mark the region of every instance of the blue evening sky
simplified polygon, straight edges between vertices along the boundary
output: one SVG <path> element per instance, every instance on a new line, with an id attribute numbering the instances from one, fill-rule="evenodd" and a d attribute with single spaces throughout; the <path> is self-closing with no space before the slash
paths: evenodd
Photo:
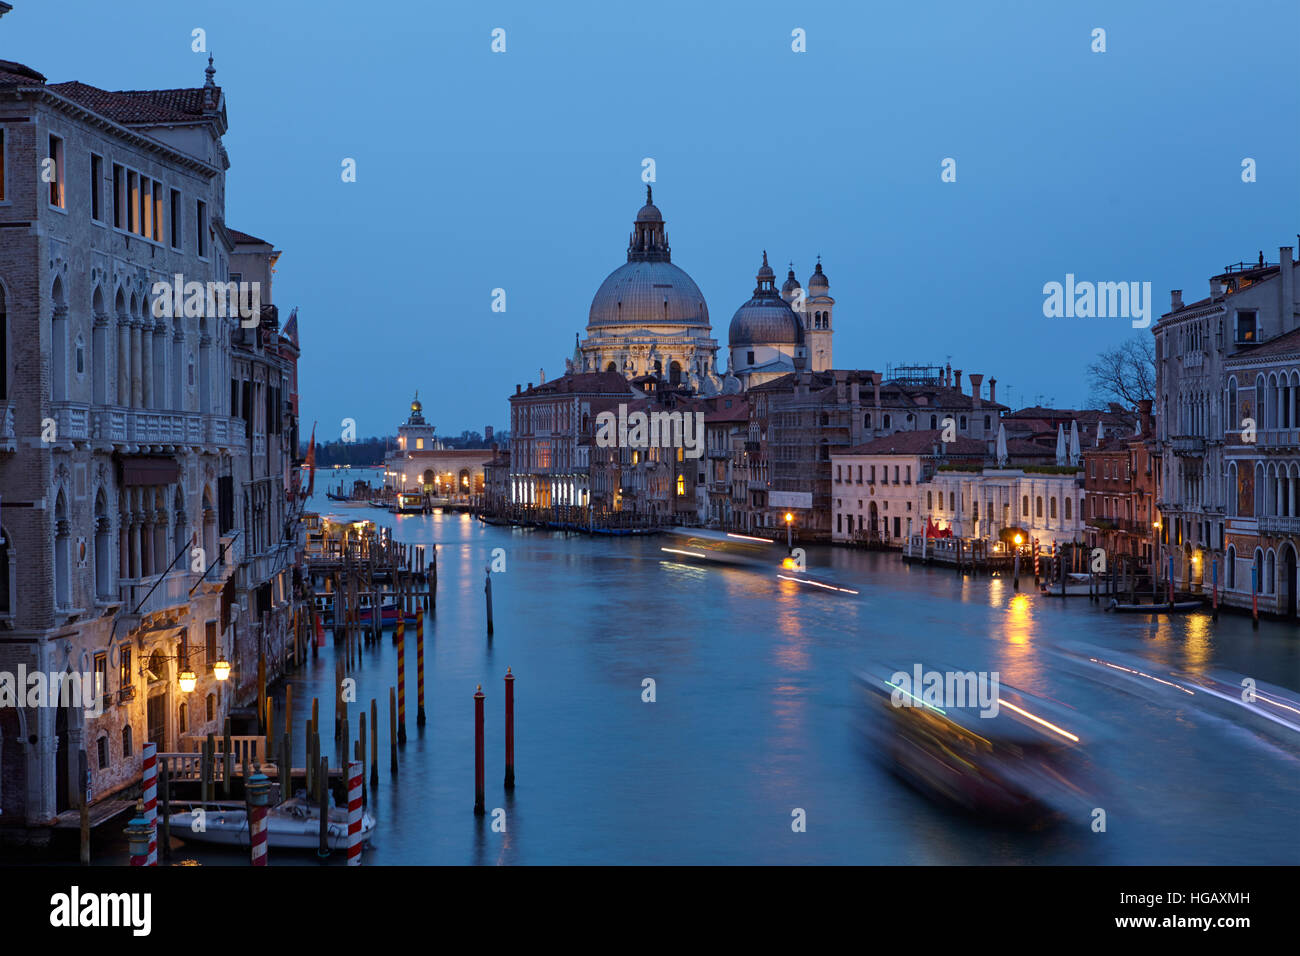
<path id="1" fill-rule="evenodd" d="M 1209 275 L 1262 249 L 1271 262 L 1300 229 L 1300 96 L 1296 90 L 1300 3 L 1119 2 L 749 3 L 439 3 L 422 0 L 203 0 L 12 0 L 16 9 L 0 22 L 0 57 L 27 63 L 54 82 L 75 79 L 108 89 L 201 86 L 207 56 L 191 52 L 191 29 L 204 27 L 229 107 L 227 222 L 283 249 L 274 292 L 283 313 L 300 306 L 303 435 L 318 418 L 318 439 L 338 438 L 340 419 L 355 417 L 360 437 L 392 432 L 416 388 L 441 433 L 506 426 L 513 385 L 559 375 L 601 280 L 623 261 L 631 220 L 644 198 L 640 161 L 652 156 L 674 261 L 700 284 L 723 352 L 731 313 L 750 296 L 763 248 L 782 279 L 789 259 L 805 282 L 820 252 L 836 304 L 835 365 L 883 370 L 888 363 L 944 363 L 998 378 L 1000 400 L 1078 405 L 1086 401 L 1085 367 L 1096 352 L 1137 334 L 1126 319 L 1045 319 L 1042 286 L 1071 272 L 1083 281 L 1151 281 L 1157 319 L 1178 287 L 1189 301 L 1207 294 Z M 957 182 L 939 181 L 944 157 L 957 159 Z M 1244 157 L 1257 160 L 1258 183 L 1240 181 Z M 505 55 L 489 51 L 494 27 L 507 30 Z M 357 183 L 340 181 L 343 158 L 357 159 Z M 507 312 L 490 311 L 493 288 L 507 290 Z M 1107 53 L 1091 52 L 1093 28 L 1106 29 Z M 807 53 L 791 52 L 792 29 L 806 30 Z"/>

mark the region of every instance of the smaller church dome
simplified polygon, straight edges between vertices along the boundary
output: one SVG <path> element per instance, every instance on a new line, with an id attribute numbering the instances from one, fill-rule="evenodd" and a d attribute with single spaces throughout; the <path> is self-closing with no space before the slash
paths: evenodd
<path id="1" fill-rule="evenodd" d="M 808 284 L 809 289 L 815 294 L 826 291 L 829 286 L 829 280 L 823 272 L 822 267 L 819 259 L 816 265 L 815 271 Z"/>
<path id="2" fill-rule="evenodd" d="M 789 296 L 793 297 L 801 288 L 795 274 L 792 263 L 791 263 L 786 280 L 782 286 L 781 292 L 783 297 Z"/>
<path id="3" fill-rule="evenodd" d="M 757 275 L 758 284 L 751 299 L 739 308 L 733 316 L 729 329 L 729 347 L 760 345 L 798 345 L 803 343 L 803 328 L 796 314 L 774 288 L 774 275 L 764 251 L 763 264 Z"/>

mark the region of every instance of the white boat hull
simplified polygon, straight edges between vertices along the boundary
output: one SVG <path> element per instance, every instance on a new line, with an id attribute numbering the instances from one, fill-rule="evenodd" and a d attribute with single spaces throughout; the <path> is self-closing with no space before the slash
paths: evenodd
<path id="1" fill-rule="evenodd" d="M 200 819 L 192 809 L 172 813 L 169 819 L 171 834 L 187 841 L 243 847 L 250 847 L 247 813 L 243 808 L 208 808 Z M 273 849 L 318 849 L 320 844 L 320 817 L 315 811 L 299 813 L 292 808 L 285 810 L 274 808 L 268 813 L 268 846 Z M 345 850 L 348 845 L 346 812 L 336 809 L 331 812 L 326 833 L 327 846 L 332 850 Z M 367 812 L 362 812 L 361 843 L 368 843 L 375 827 L 375 819 Z"/>

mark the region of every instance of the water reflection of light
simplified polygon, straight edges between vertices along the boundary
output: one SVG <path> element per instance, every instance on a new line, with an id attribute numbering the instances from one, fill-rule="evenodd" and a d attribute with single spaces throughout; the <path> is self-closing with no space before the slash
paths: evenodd
<path id="1" fill-rule="evenodd" d="M 1037 655 L 1031 639 L 1035 636 L 1036 625 L 1031 601 L 1027 595 L 1015 593 L 1007 604 L 1001 629 L 1003 655 L 999 665 L 1005 680 L 1014 686 L 1032 690 L 1039 681 L 1040 675 L 1036 673 Z"/>
<path id="2" fill-rule="evenodd" d="M 1182 650 L 1185 666 L 1195 672 L 1202 672 L 1209 662 L 1212 651 L 1211 617 L 1203 614 L 1193 614 L 1186 618 L 1184 641 Z"/>

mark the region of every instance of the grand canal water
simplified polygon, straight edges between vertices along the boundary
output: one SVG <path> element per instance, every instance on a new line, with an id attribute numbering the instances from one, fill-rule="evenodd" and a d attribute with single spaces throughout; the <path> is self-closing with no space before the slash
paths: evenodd
<path id="1" fill-rule="evenodd" d="M 1164 619 L 1108 614 L 1088 602 L 1013 593 L 1009 579 L 961 578 L 949 570 L 903 565 L 897 555 L 810 548 L 808 561 L 860 586 L 858 599 L 801 590 L 750 571 L 691 567 L 666 560 L 658 539 L 601 539 L 485 526 L 466 515 L 402 516 L 354 508 L 352 512 L 395 526 L 397 540 L 439 545 L 438 609 L 426 620 L 427 726 L 415 728 L 415 641 L 407 644 L 409 732 L 396 781 L 388 773 L 386 700 L 396 672 L 396 648 L 386 636 L 356 671 L 359 701 L 380 700 L 381 777 L 371 803 L 379 822 L 368 864 L 830 863 L 983 864 L 1300 863 L 1300 760 L 1293 754 L 1197 706 L 1126 684 L 1105 682 L 1064 666 L 1056 649 L 1070 641 L 1143 659 L 1151 668 L 1200 672 L 1222 669 L 1293 689 L 1300 688 L 1300 636 L 1293 627 L 1265 622 L 1256 633 L 1244 617 L 1195 615 Z M 1093 833 L 1087 821 L 1031 834 L 987 828 L 930 803 L 867 758 L 856 723 L 859 703 L 850 674 L 875 660 L 931 662 L 998 671 L 1005 682 L 1074 707 L 1086 722 L 1098 804 L 1107 810 L 1107 832 Z M 487 695 L 487 808 L 506 810 L 506 833 L 473 816 L 473 694 L 479 682 Z M 291 678 L 298 717 L 312 697 L 321 698 L 322 724 L 331 725 L 333 645 Z M 503 676 L 509 664 L 517 678 L 517 789 L 503 791 Z M 495 637 L 485 636 L 484 567 L 495 547 L 505 549 L 507 571 L 494 575 Z M 178 862 L 243 865 L 241 852 L 183 848 Z M 792 832 L 792 809 L 806 810 L 807 832 Z M 645 677 L 656 680 L 656 702 L 641 701 Z M 303 763 L 300 718 L 294 764 Z"/>

